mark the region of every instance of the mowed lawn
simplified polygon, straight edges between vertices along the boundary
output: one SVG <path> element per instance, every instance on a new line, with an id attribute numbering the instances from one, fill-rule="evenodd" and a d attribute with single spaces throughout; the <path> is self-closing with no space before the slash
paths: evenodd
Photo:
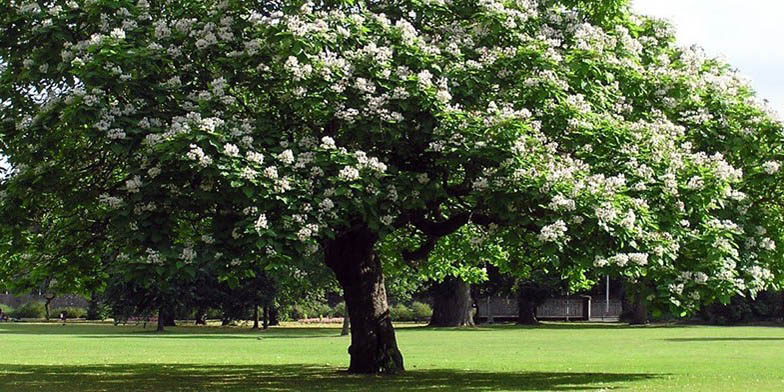
<path id="1" fill-rule="evenodd" d="M 75 324 L 63 326 L 54 324 L 2 323 L 0 327 L 0 391 L 222 391 L 449 391 L 569 391 L 594 390 L 691 391 L 784 391 L 784 327 L 709 327 L 699 326 L 635 327 L 589 324 L 548 324 L 534 328 L 504 326 L 457 329 L 434 329 L 408 326 L 397 329 L 408 372 L 397 376 L 351 376 L 340 371 L 347 366 L 349 338 L 339 336 L 338 328 L 280 327 L 258 332 L 240 328 L 178 327 L 160 335 L 142 327 Z"/>

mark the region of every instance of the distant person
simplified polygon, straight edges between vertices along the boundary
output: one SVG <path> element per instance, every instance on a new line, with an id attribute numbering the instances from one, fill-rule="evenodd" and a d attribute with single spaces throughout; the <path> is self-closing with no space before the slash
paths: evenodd
<path id="1" fill-rule="evenodd" d="M 63 326 L 66 324 L 66 316 L 65 312 L 61 312 L 59 316 Z"/>
<path id="2" fill-rule="evenodd" d="M 8 318 L 5 313 L 4 313 L 2 309 L 0 309 L 0 322 L 9 320 L 8 319 Z"/>

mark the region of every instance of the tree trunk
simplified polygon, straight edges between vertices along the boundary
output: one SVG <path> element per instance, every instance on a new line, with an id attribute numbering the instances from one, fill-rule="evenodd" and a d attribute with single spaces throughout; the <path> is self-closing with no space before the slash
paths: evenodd
<path id="1" fill-rule="evenodd" d="M 94 290 L 91 294 L 88 306 L 86 318 L 88 320 L 100 320 L 98 297 L 97 293 Z"/>
<path id="2" fill-rule="evenodd" d="M 163 312 L 164 319 L 163 319 L 165 327 L 166 326 L 172 327 L 176 326 L 175 317 L 175 311 L 173 307 L 169 306 L 167 306 Z"/>
<path id="3" fill-rule="evenodd" d="M 45 319 L 48 321 L 50 318 L 50 305 L 53 300 L 56 297 L 54 296 L 45 296 Z"/>
<path id="4" fill-rule="evenodd" d="M 195 319 L 195 324 L 198 325 L 206 325 L 206 310 L 205 308 L 200 306 L 197 310 L 196 312 Z"/>
<path id="5" fill-rule="evenodd" d="M 429 325 L 432 327 L 451 327 L 474 326 L 472 310 L 472 299 L 470 293 L 470 285 L 458 278 L 449 276 L 441 283 L 435 285 L 433 292 L 433 313 Z"/>
<path id="6" fill-rule="evenodd" d="M 630 325 L 643 325 L 648 323 L 648 319 L 647 310 L 645 305 L 642 299 L 642 294 L 635 292 L 633 308 L 632 306 L 631 318 L 629 322 Z"/>
<path id="7" fill-rule="evenodd" d="M 348 314 L 352 322 L 349 371 L 351 373 L 396 373 L 404 370 L 403 359 L 396 342 L 394 330 L 390 317 L 381 264 L 374 252 L 373 248 L 378 238 L 368 227 L 361 227 L 336 238 L 328 243 L 325 250 L 326 263 L 333 271 L 343 290 Z"/>
<path id="8" fill-rule="evenodd" d="M 269 321 L 269 325 L 272 326 L 276 326 L 280 325 L 278 317 L 278 309 L 274 306 L 270 306 L 268 311 Z"/>
<path id="9" fill-rule="evenodd" d="M 157 327 L 156 331 L 159 332 L 164 332 L 164 325 L 165 327 L 164 316 L 165 312 L 164 310 L 164 306 L 161 306 L 159 309 L 157 323 Z"/>
<path id="10" fill-rule="evenodd" d="M 254 323 L 252 329 L 259 329 L 259 318 L 260 320 L 259 313 L 259 307 L 258 305 L 254 305 Z"/>
<path id="11" fill-rule="evenodd" d="M 268 329 L 269 325 L 270 307 L 268 306 L 264 306 L 263 309 L 263 313 L 262 326 L 264 330 Z"/>
<path id="12" fill-rule="evenodd" d="M 518 293 L 518 315 L 517 324 L 524 325 L 537 325 L 538 321 L 536 317 L 536 302 L 531 299 L 522 289 L 519 295 Z"/>
<path id="13" fill-rule="evenodd" d="M 341 336 L 346 336 L 349 334 L 350 330 L 350 319 L 348 315 L 344 316 L 341 332 Z"/>

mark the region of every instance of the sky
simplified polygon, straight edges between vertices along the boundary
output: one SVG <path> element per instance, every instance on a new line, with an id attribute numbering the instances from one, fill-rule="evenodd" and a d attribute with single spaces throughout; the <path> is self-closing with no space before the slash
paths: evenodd
<path id="1" fill-rule="evenodd" d="M 784 47 L 781 43 L 784 38 L 784 24 L 782 20 L 784 13 L 784 1 L 774 0 L 632 0 L 634 9 L 637 13 L 669 19 L 674 24 L 679 43 L 688 46 L 696 44 L 704 48 L 708 55 L 723 57 L 744 76 L 751 80 L 753 86 L 761 98 L 767 99 L 780 115 L 784 115 Z"/>

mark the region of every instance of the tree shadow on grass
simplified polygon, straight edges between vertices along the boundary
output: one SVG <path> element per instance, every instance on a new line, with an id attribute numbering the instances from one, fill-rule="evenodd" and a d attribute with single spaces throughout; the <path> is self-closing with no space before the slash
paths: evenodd
<path id="1" fill-rule="evenodd" d="M 736 341 L 740 342 L 757 341 L 784 341 L 784 337 L 696 337 L 692 338 L 675 338 L 661 339 L 670 342 L 721 342 L 725 341 L 729 342 Z"/>
<path id="2" fill-rule="evenodd" d="M 445 369 L 425 370 L 412 370 L 396 376 L 360 376 L 338 371 L 334 368 L 302 365 L 202 365 L 178 364 L 125 364 L 70 366 L 15 365 L 0 364 L 0 390 L 19 391 L 43 390 L 96 392 L 101 391 L 250 391 L 304 391 L 337 392 L 360 391 L 470 391 L 474 392 L 495 391 L 573 391 L 620 388 L 632 383 L 651 379 L 661 376 L 650 374 L 538 372 L 507 373 L 458 371 Z"/>
<path id="3" fill-rule="evenodd" d="M 488 325 L 483 323 L 473 327 L 457 327 L 451 328 L 424 326 L 409 327 L 404 330 L 409 331 L 430 331 L 434 330 L 455 331 L 489 331 L 512 330 L 610 330 L 633 329 L 658 329 L 662 328 L 673 329 L 691 328 L 695 326 L 680 324 L 669 324 L 665 323 L 659 324 L 637 325 L 631 325 L 623 323 L 602 323 L 580 322 L 540 322 L 539 324 L 533 325 L 518 325 L 513 323 Z"/>
<path id="4" fill-rule="evenodd" d="M 246 328 L 200 327 L 187 326 L 169 327 L 164 333 L 156 332 L 154 328 L 146 328 L 130 326 L 53 325 L 24 325 L 17 324 L 9 326 L 0 325 L 0 336 L 7 334 L 36 335 L 73 335 L 82 338 L 155 338 L 178 339 L 251 339 L 260 338 L 264 339 L 309 338 L 335 337 L 340 336 L 340 328 L 274 327 L 267 330 L 254 330 Z"/>

